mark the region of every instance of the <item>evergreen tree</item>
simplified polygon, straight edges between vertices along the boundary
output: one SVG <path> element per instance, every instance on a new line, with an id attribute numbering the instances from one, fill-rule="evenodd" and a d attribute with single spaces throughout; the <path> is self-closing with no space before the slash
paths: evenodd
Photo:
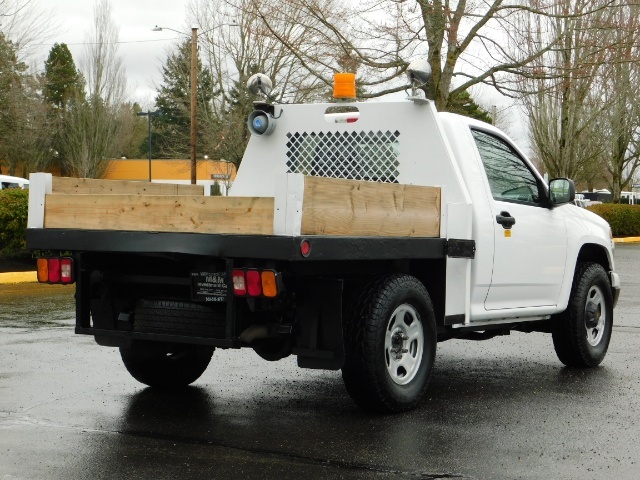
<path id="1" fill-rule="evenodd" d="M 9 40 L 5 38 L 4 34 L 0 33 L 0 159 L 8 165 L 10 174 L 15 174 L 19 161 L 19 155 L 16 149 L 19 145 L 18 138 L 20 131 L 25 119 L 25 90 L 27 66 L 17 58 L 15 45 Z"/>
<path id="2" fill-rule="evenodd" d="M 66 44 L 60 44 L 56 43 L 51 49 L 45 63 L 45 71 L 41 78 L 43 95 L 48 111 L 48 118 L 52 131 L 50 151 L 42 167 L 55 166 L 64 170 L 65 161 L 67 157 L 66 148 L 66 134 L 64 130 L 67 111 L 73 104 L 83 103 L 85 99 L 83 78 L 76 66 L 72 56 Z"/>
<path id="3" fill-rule="evenodd" d="M 216 180 L 212 186 L 211 184 L 210 191 L 210 195 L 213 196 L 222 196 L 221 189 L 220 185 Z"/>
<path id="4" fill-rule="evenodd" d="M 491 124 L 492 120 L 491 116 L 478 105 L 467 91 L 462 91 L 450 95 L 449 99 L 449 103 L 446 109 L 449 112 L 458 114 L 479 120 Z"/>
<path id="5" fill-rule="evenodd" d="M 47 101 L 59 108 L 64 109 L 68 102 L 81 87 L 81 76 L 76 67 L 72 56 L 66 44 L 60 44 L 56 43 L 49 52 L 49 56 L 45 62 L 45 75 L 46 83 L 44 89 L 44 95 Z"/>
<path id="6" fill-rule="evenodd" d="M 161 112 L 159 116 L 154 118 L 155 132 L 153 136 L 153 150 L 158 158 L 188 158 L 190 151 L 190 126 L 191 94 L 190 77 L 191 55 L 191 39 L 178 46 L 177 51 L 169 55 L 163 67 L 163 83 L 156 98 L 156 108 Z M 211 102 L 213 98 L 213 83 L 210 73 L 202 67 L 199 57 L 197 63 L 197 120 L 198 124 L 197 151 L 202 155 L 206 153 L 211 155 L 212 145 L 212 139 L 207 127 L 212 121 L 212 113 Z M 144 150 L 147 144 L 145 140 Z"/>

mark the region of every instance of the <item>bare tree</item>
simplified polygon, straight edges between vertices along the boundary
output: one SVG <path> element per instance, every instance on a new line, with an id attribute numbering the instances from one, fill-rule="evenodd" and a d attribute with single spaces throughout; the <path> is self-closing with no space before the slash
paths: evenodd
<path id="1" fill-rule="evenodd" d="M 315 32 L 303 23 L 304 12 L 297 9 L 297 5 L 270 0 L 261 1 L 261 8 L 277 10 L 284 13 L 280 18 L 271 17 L 272 23 L 278 27 L 282 39 L 275 38 L 264 24 L 258 11 L 251 0 L 192 0 L 189 5 L 191 21 L 200 26 L 203 64 L 208 67 L 213 81 L 212 104 L 209 118 L 203 120 L 202 125 L 207 128 L 211 142 L 208 153 L 214 158 L 221 158 L 239 166 L 248 138 L 248 132 L 244 125 L 253 108 L 253 96 L 245 89 L 246 81 L 252 74 L 260 72 L 269 76 L 277 87 L 273 95 L 279 102 L 300 102 L 321 97 L 326 91 L 327 87 L 320 79 L 305 68 L 286 45 L 294 45 L 300 49 L 320 49 Z"/>
<path id="2" fill-rule="evenodd" d="M 36 0 L 0 0 L 0 29 L 8 39 L 12 41 L 16 48 L 16 52 L 20 60 L 24 61 L 38 48 L 39 44 L 51 38 L 59 28 L 52 9 L 43 8 Z"/>
<path id="3" fill-rule="evenodd" d="M 612 13 L 608 0 L 560 0 L 552 6 L 552 16 L 534 18 L 522 27 L 531 34 L 526 44 L 531 52 L 536 51 L 538 45 L 548 42 L 550 38 L 557 39 L 556 47 L 535 59 L 529 65 L 531 76 L 520 78 L 520 90 L 525 93 L 523 100 L 530 129 L 530 138 L 536 154 L 551 177 L 568 177 L 591 184 L 598 172 L 605 146 L 596 133 L 597 123 L 601 115 L 603 104 L 596 91 L 598 73 L 607 59 L 607 51 L 602 40 L 608 36 L 602 27 Z M 604 8 L 593 10 L 597 3 Z M 590 10 L 590 15 L 581 15 Z M 562 15 L 569 11 L 572 15 Z"/>
<path id="4" fill-rule="evenodd" d="M 604 143 L 605 151 L 603 162 L 608 173 L 605 179 L 610 189 L 614 202 L 619 202 L 622 190 L 627 188 L 640 164 L 640 80 L 640 5 L 622 1 L 607 23 L 603 26 L 607 31 L 615 48 L 609 48 L 609 60 L 600 75 L 599 90 L 604 106 L 600 130 Z"/>
<path id="5" fill-rule="evenodd" d="M 623 1 L 612 3 L 606 0 L 563 0 L 555 5 L 554 16 L 538 20 L 527 29 L 531 34 L 529 44 L 539 43 L 545 34 L 559 38 L 557 46 L 534 61 L 530 66 L 533 76 L 522 80 L 521 89 L 532 93 L 523 97 L 531 131 L 531 139 L 538 156 L 551 176 L 567 176 L 586 183 L 590 190 L 597 181 L 607 181 L 615 201 L 619 201 L 621 191 L 630 181 L 640 162 L 638 147 L 640 108 L 637 101 L 640 94 L 640 42 L 638 5 Z M 561 15 L 569 11 L 572 15 Z"/>
<path id="6" fill-rule="evenodd" d="M 111 6 L 109 0 L 100 0 L 96 5 L 94 12 L 94 21 L 92 29 L 87 36 L 85 58 L 80 63 L 86 83 L 86 92 L 78 92 L 66 114 L 63 141 L 66 159 L 61 160 L 66 173 L 72 176 L 98 178 L 104 173 L 110 159 L 117 149 L 117 140 L 122 131 L 121 108 L 125 98 L 126 82 L 121 60 L 117 53 L 118 31 L 111 19 Z"/>
<path id="7" fill-rule="evenodd" d="M 514 94 L 513 76 L 527 76 L 532 74 L 526 66 L 556 45 L 558 39 L 554 37 L 546 38 L 532 51 L 526 41 L 525 32 L 515 27 L 525 17 L 552 16 L 555 0 L 524 0 L 517 2 L 502 0 L 490 0 L 475 2 L 464 0 L 371 0 L 359 3 L 351 10 L 336 2 L 319 2 L 315 0 L 291 0 L 279 2 L 282 7 L 274 11 L 264 7 L 261 1 L 253 0 L 253 4 L 270 31 L 290 49 L 302 64 L 325 82 L 330 82 L 330 75 L 338 69 L 337 57 L 350 57 L 360 68 L 366 90 L 365 98 L 403 90 L 407 82 L 398 79 L 412 59 L 423 56 L 427 58 L 432 70 L 432 82 L 424 87 L 427 97 L 434 99 L 438 109 L 447 110 L 451 98 L 478 84 L 491 85 L 506 94 Z M 318 42 L 323 48 L 319 55 L 314 49 L 304 50 L 286 40 L 281 25 L 272 18 L 286 17 L 285 11 L 293 4 L 302 12 L 303 25 L 312 26 L 317 32 Z M 323 55 L 323 51 L 333 51 L 332 55 Z M 561 16 L 572 15 L 564 11 Z"/>

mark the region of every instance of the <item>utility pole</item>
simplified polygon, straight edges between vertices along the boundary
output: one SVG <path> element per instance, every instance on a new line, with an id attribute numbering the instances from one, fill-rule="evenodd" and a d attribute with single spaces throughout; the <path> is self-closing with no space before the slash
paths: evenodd
<path id="1" fill-rule="evenodd" d="M 191 153 L 191 184 L 196 184 L 197 176 L 196 148 L 197 134 L 197 127 L 196 123 L 197 119 L 197 108 L 196 104 L 197 96 L 197 34 L 197 28 L 192 28 L 191 75 L 191 129 L 190 133 Z"/>
<path id="2" fill-rule="evenodd" d="M 191 130 L 190 131 L 190 143 L 191 151 L 190 155 L 191 167 L 191 184 L 196 184 L 197 176 L 196 148 L 197 134 L 197 63 L 198 55 L 197 50 L 198 40 L 198 28 L 193 27 L 191 37 L 191 79 L 190 98 L 191 102 L 190 115 Z M 187 33 L 167 27 L 161 27 L 157 25 L 151 31 L 161 31 L 165 29 L 184 35 L 188 37 Z M 218 25 L 200 34 L 202 35 L 222 26 L 240 26 L 235 22 L 219 24 Z"/>

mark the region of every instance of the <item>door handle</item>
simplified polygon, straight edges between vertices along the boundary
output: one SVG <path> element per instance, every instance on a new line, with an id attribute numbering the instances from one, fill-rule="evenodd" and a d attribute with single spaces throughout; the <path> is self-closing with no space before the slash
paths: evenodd
<path id="1" fill-rule="evenodd" d="M 515 218 L 511 216 L 509 212 L 503 211 L 498 215 L 497 214 L 496 219 L 497 223 L 502 225 L 504 229 L 510 230 L 512 227 L 516 222 Z"/>

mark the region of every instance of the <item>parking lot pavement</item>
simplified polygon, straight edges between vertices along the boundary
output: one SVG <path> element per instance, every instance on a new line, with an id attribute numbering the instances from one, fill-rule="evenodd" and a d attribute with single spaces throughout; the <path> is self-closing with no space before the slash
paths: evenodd
<path id="1" fill-rule="evenodd" d="M 443 479 L 638 479 L 640 453 L 640 299 L 635 288 L 640 276 L 640 244 L 617 247 L 616 258 L 623 285 L 610 349 L 602 367 L 585 370 L 566 369 L 556 359 L 549 335 L 516 333 L 485 342 L 451 341 L 440 343 L 428 396 L 418 409 L 401 415 L 372 416 L 357 409 L 346 395 L 339 372 L 299 370 L 293 357 L 274 363 L 263 362 L 252 351 L 216 351 L 211 366 L 194 386 L 180 392 L 155 391 L 133 381 L 121 364 L 117 350 L 96 346 L 90 337 L 73 335 L 72 290 L 68 287 L 36 285 L 0 286 L 0 478 L 16 479 L 205 478 L 227 479 L 256 478 Z"/>

